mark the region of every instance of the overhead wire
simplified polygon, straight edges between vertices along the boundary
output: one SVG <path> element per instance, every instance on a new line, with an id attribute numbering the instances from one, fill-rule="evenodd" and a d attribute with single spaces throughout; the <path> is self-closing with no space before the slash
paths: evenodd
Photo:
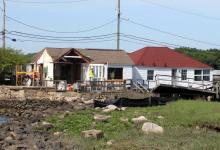
<path id="1" fill-rule="evenodd" d="M 66 39 L 71 38 L 87 38 L 100 37 L 104 36 L 115 35 L 116 33 L 103 34 L 99 35 L 87 36 L 53 36 L 47 35 L 33 34 L 24 32 L 16 31 L 7 31 L 6 34 L 17 34 L 31 36 L 37 37 L 52 38 L 65 38 L 63 39 L 68 38 Z"/>
<path id="2" fill-rule="evenodd" d="M 207 19 L 213 20 L 220 21 L 220 18 L 216 17 L 214 17 L 206 15 L 201 14 L 188 11 L 182 10 L 175 8 L 165 5 L 161 4 L 148 0 L 138 0 L 140 1 L 148 3 L 155 6 L 171 10 L 172 11 L 173 11 L 189 15 L 191 15 Z"/>
<path id="3" fill-rule="evenodd" d="M 122 34 L 122 36 L 128 39 L 134 40 L 140 42 L 141 41 L 142 42 L 146 42 L 160 45 L 165 46 L 180 47 L 185 47 L 182 45 L 180 45 L 166 42 L 155 40 L 147 38 L 141 37 L 135 35 L 129 34 Z"/>
<path id="4" fill-rule="evenodd" d="M 12 31 L 7 33 L 7 34 L 11 34 L 11 35 L 20 37 L 25 38 L 34 39 L 39 41 L 40 40 L 46 40 L 42 42 L 44 42 L 48 41 L 49 42 L 57 41 L 66 42 L 78 42 L 88 40 L 90 39 L 90 41 L 101 40 L 107 40 L 105 39 L 110 38 L 115 35 L 110 34 L 94 36 L 84 37 L 66 37 L 52 36 L 48 36 L 42 35 L 32 34 L 21 32 L 15 31 Z M 99 29 L 115 22 L 117 20 L 115 19 L 110 21 L 102 25 L 88 29 L 83 30 L 79 31 L 65 32 L 67 31 L 60 31 L 50 30 L 42 28 L 35 26 L 30 25 L 16 19 L 9 16 L 5 16 L 9 19 L 13 21 L 23 25 L 31 28 L 34 29 L 47 32 L 56 33 L 80 33 L 87 32 Z M 139 23 L 129 19 L 121 18 L 121 20 L 126 21 L 139 26 L 152 30 L 165 34 L 175 37 L 181 38 L 187 40 L 193 41 L 199 43 L 215 46 L 220 46 L 220 44 L 210 43 L 212 42 L 203 41 L 195 39 L 180 35 L 172 33 L 146 25 Z M 154 44 L 166 45 L 173 46 L 179 46 L 181 45 L 164 42 L 162 42 L 158 41 L 132 35 L 129 35 L 121 34 L 123 37 L 128 39 L 131 40 L 153 43 Z M 12 1 L 16 2 L 13 0 L 6 0 L 8 1 Z M 31 40 L 27 40 L 25 41 L 30 41 L 31 43 Z M 19 1 L 22 2 L 26 2 L 24 1 Z M 122 40 L 126 41 L 125 39 Z M 58 42 L 53 42 L 56 43 Z"/>
<path id="5" fill-rule="evenodd" d="M 148 41 L 149 42 L 146 41 L 142 43 L 138 41 L 138 42 L 125 39 L 121 39 L 121 41 L 122 41 L 134 44 L 142 45 L 146 46 L 146 43 L 155 44 L 153 45 L 159 46 L 163 46 L 167 47 L 176 48 L 176 47 L 170 45 L 166 45 L 157 43 L 155 43 Z"/>
<path id="6" fill-rule="evenodd" d="M 76 42 L 81 43 L 98 42 L 111 41 L 115 41 L 115 38 L 116 33 L 107 34 L 103 35 L 90 36 L 84 37 L 60 37 L 48 36 L 32 34 L 14 31 L 12 31 L 6 34 L 10 35 L 17 36 L 20 38 L 24 38 L 23 42 L 41 42 L 56 43 L 58 42 L 63 43 L 67 43 Z M 122 41 L 126 41 L 127 40 L 132 41 L 137 43 L 138 40 L 138 42 L 142 42 L 149 43 L 159 45 L 171 47 L 182 47 L 182 45 L 179 45 L 171 43 L 155 40 L 147 38 L 141 37 L 135 35 L 129 34 L 120 33 L 120 34 Z M 20 39 L 19 39 L 20 41 L 22 40 Z M 113 37 L 114 39 L 112 39 Z"/>
<path id="7" fill-rule="evenodd" d="M 72 34 L 88 32 L 96 30 L 102 28 L 115 22 L 117 20 L 115 19 L 114 19 L 103 24 L 98 26 L 87 29 L 76 31 L 58 31 L 46 29 L 39 27 L 27 24 L 14 18 L 10 17 L 6 15 L 7 18 L 13 21 L 28 27 L 34 29 L 47 32 L 54 33 L 63 33 L 68 34 L 66 33 Z"/>
<path id="8" fill-rule="evenodd" d="M 109 25 L 114 23 L 115 21 L 116 23 L 116 19 L 113 19 L 103 24 L 97 26 L 82 30 L 76 31 L 61 31 L 51 30 L 35 26 L 25 23 L 24 22 L 14 18 L 7 15 L 6 14 L 6 18 L 13 21 L 17 23 L 28 27 L 33 29 L 42 31 L 52 33 L 59 33 L 68 34 L 72 34 L 83 33 L 92 31 L 97 30 Z M 0 6 L 1 11 L 3 11 L 3 10 Z"/>
<path id="9" fill-rule="evenodd" d="M 155 31 L 168 35 L 175 37 L 182 38 L 182 39 L 191 41 L 207 45 L 216 46 L 220 47 L 220 44 L 213 43 L 205 41 L 199 40 L 192 38 L 176 34 L 165 31 L 162 30 L 157 28 L 142 24 L 137 22 L 130 19 L 121 18 L 121 20 L 123 20 L 127 22 L 129 22 L 135 25 L 141 26 L 141 27 L 149 29 Z"/>
<path id="10" fill-rule="evenodd" d="M 41 43 L 55 43 L 53 44 L 60 43 L 95 43 L 108 42 L 115 41 L 115 39 L 100 40 L 85 41 L 55 41 L 41 40 L 36 40 L 22 39 L 18 39 L 16 38 L 15 40 L 19 42 L 26 42 Z M 12 38 L 7 36 L 5 37 L 13 41 L 14 39 L 15 38 Z"/>
<path id="11" fill-rule="evenodd" d="M 64 1 L 56 1 L 52 2 L 51 0 L 51 2 L 47 2 L 35 1 L 30 2 L 30 1 L 16 0 L 6 0 L 6 1 L 14 3 L 29 4 L 65 4 L 74 3 L 88 1 L 90 0 L 78 0 Z"/>

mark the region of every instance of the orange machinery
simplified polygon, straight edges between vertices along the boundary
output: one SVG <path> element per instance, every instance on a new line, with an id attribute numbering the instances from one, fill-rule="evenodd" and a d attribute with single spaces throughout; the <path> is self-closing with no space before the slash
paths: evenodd
<path id="1" fill-rule="evenodd" d="M 22 86 L 26 85 L 23 83 L 25 83 L 24 79 L 26 78 L 30 78 L 31 80 L 31 84 L 32 86 L 37 85 L 38 85 L 38 84 L 40 77 L 40 73 L 38 71 L 34 70 L 33 70 L 30 72 L 28 72 L 24 71 L 23 66 L 21 65 L 16 65 L 16 86 Z"/>

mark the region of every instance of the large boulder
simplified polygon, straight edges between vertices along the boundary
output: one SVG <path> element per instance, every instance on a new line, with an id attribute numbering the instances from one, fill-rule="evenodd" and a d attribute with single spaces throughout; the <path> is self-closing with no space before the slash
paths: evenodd
<path id="1" fill-rule="evenodd" d="M 97 130 L 93 129 L 94 130 L 90 130 L 82 131 L 81 135 L 85 138 L 90 138 L 99 139 L 103 137 L 104 135 L 102 131 L 101 130 Z"/>
<path id="2" fill-rule="evenodd" d="M 142 116 L 136 118 L 132 118 L 131 121 L 136 124 L 138 124 L 143 123 L 147 121 L 146 117 Z"/>
<path id="3" fill-rule="evenodd" d="M 112 117 L 110 116 L 102 115 L 96 114 L 95 116 L 94 114 L 94 119 L 95 121 L 104 122 L 108 120 L 108 119 Z"/>
<path id="4" fill-rule="evenodd" d="M 148 134 L 149 133 L 153 133 L 162 134 L 164 131 L 162 127 L 156 124 L 149 122 L 147 122 L 143 124 L 142 129 L 143 132 Z"/>

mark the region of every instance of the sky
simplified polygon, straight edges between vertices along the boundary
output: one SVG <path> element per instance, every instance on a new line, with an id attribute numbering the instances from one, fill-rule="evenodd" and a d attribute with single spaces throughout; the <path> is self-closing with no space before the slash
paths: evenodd
<path id="1" fill-rule="evenodd" d="M 6 0 L 6 15 L 8 16 L 6 24 L 7 34 L 7 47 L 9 47 L 21 50 L 25 53 L 31 53 L 39 51 L 45 47 L 99 48 L 116 49 L 116 35 L 111 35 L 117 31 L 117 0 Z M 220 0 L 121 0 L 121 27 L 120 29 L 122 34 L 119 48 L 131 52 L 147 46 L 167 46 L 173 48 L 183 46 L 197 48 L 201 49 L 220 48 L 220 32 L 219 28 L 220 24 Z M 109 35 L 93 41 L 73 41 L 71 40 L 79 37 L 92 37 L 101 35 Z M 45 36 L 62 39 L 58 41 L 40 39 L 36 39 L 36 35 Z M 20 22 L 45 30 L 52 30 L 57 32 L 48 32 L 26 26 Z M 85 30 L 96 28 L 90 31 L 85 32 Z M 0 23 L 2 23 L 2 17 L 0 17 Z M 69 38 L 71 41 L 63 41 Z M 16 39 L 15 43 L 10 39 Z M 72 32 L 70 33 L 59 33 L 61 32 Z M 4 8 L 1 2 L 0 7 Z M 1 16 L 3 11 L 0 11 Z"/>

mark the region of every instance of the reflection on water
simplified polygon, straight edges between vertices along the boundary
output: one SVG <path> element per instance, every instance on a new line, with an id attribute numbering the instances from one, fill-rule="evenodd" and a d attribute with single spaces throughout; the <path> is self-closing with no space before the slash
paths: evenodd
<path id="1" fill-rule="evenodd" d="M 8 118 L 2 115 L 0 115 L 0 125 L 2 125 L 2 124 L 7 122 L 8 120 Z"/>

